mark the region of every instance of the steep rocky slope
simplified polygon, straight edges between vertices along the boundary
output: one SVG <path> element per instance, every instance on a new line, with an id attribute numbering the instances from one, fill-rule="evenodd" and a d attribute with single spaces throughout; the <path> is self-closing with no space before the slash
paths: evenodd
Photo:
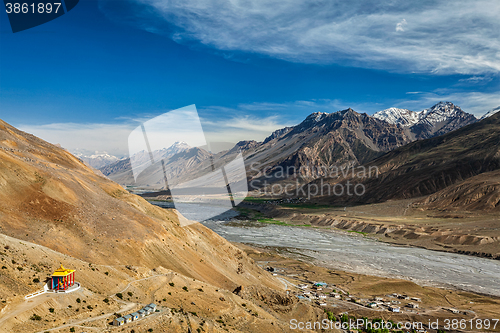
<path id="1" fill-rule="evenodd" d="M 96 174 L 78 159 L 62 149 L 16 129 L 0 120 L 0 234 L 4 234 L 2 260 L 8 259 L 9 263 L 0 273 L 0 298 L 9 301 L 1 304 L 1 308 L 21 302 L 24 293 L 35 291 L 38 286 L 28 283 L 42 260 L 46 272 L 39 277 L 42 281 L 58 261 L 68 262 L 80 270 L 89 269 L 95 265 L 113 270 L 122 282 L 126 280 L 132 266 L 136 272 L 162 271 L 176 273 L 185 280 L 192 279 L 209 286 L 214 290 L 222 288 L 230 292 L 239 286 L 250 286 L 278 292 L 283 289 L 283 284 L 255 265 L 244 253 L 210 230 L 199 224 L 181 227 L 174 211 L 162 209 L 151 205 L 141 198 L 124 191 L 122 187 Z M 113 278 L 107 282 L 102 274 L 84 273 L 83 286 L 103 295 L 117 292 Z M 271 313 L 262 323 L 254 326 L 263 329 L 273 321 L 280 322 Z M 195 301 L 197 295 L 186 293 L 183 299 Z M 8 324 L 18 328 L 19 320 L 12 317 Z M 11 252 L 19 244 L 33 244 Z M 21 263 L 21 269 L 16 270 L 14 263 Z M 2 310 L 2 316 L 6 316 L 8 312 Z M 250 326 L 243 331 L 253 331 Z M 14 266 L 9 269 L 11 259 Z M 22 270 L 29 270 L 25 276 Z"/>
<path id="2" fill-rule="evenodd" d="M 486 212 L 493 211 L 500 211 L 500 170 L 496 170 L 491 172 L 486 172 L 449 186 L 437 192 L 414 204 L 415 207 L 437 210 L 458 211 L 482 211 Z"/>
<path id="3" fill-rule="evenodd" d="M 245 161 L 250 166 L 249 175 L 251 180 L 279 181 L 287 178 L 309 180 L 327 175 L 328 169 L 334 166 L 339 167 L 366 162 L 382 154 L 411 141 L 405 130 L 398 126 L 389 124 L 364 114 L 360 114 L 351 109 L 331 113 L 314 113 L 309 116 L 300 124 L 274 133 L 260 145 L 246 152 Z M 265 170 L 265 174 L 261 171 Z"/>

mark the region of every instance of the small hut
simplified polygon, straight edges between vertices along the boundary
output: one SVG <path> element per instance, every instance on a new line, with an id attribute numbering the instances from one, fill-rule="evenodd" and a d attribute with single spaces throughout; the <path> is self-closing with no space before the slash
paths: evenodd
<path id="1" fill-rule="evenodd" d="M 119 317 L 119 318 L 114 319 L 113 324 L 115 326 L 120 326 L 125 324 L 125 319 L 123 317 Z"/>

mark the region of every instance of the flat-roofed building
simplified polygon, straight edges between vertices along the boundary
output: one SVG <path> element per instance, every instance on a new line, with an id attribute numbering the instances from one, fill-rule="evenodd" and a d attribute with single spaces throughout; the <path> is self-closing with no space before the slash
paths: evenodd
<path id="1" fill-rule="evenodd" d="M 120 326 L 125 324 L 125 319 L 122 317 L 118 317 L 120 318 L 115 318 L 113 321 L 113 325 L 116 326 Z"/>

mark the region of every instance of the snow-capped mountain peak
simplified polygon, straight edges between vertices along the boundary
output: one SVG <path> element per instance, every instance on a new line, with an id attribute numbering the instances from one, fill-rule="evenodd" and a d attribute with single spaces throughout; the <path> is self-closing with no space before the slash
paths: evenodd
<path id="1" fill-rule="evenodd" d="M 110 154 L 104 151 L 91 151 L 83 149 L 75 149 L 71 151 L 73 154 L 88 165 L 97 169 L 120 160 L 120 158 L 116 156 Z"/>
<path id="2" fill-rule="evenodd" d="M 489 111 L 480 118 L 480 120 L 482 120 L 489 117 L 498 112 L 500 112 L 500 106 L 497 107 Z"/>
<path id="3" fill-rule="evenodd" d="M 305 119 L 307 120 L 311 120 L 315 122 L 318 122 L 325 118 L 324 117 L 328 115 L 328 113 L 322 112 L 315 112 L 311 114 Z"/>
<path id="4" fill-rule="evenodd" d="M 431 125 L 437 124 L 438 123 L 443 122 L 464 113 L 461 108 L 457 106 L 450 102 L 440 102 L 428 109 L 424 109 L 419 115 L 419 121 L 423 121 Z"/>
<path id="5" fill-rule="evenodd" d="M 412 111 L 405 109 L 399 109 L 394 107 L 377 112 L 372 116 L 378 119 L 383 120 L 392 124 L 399 124 L 405 127 L 410 127 L 417 124 L 421 124 L 425 123 L 431 126 L 440 123 L 462 116 L 467 115 L 459 106 L 457 106 L 450 102 L 439 102 L 430 108 L 419 111 Z"/>
<path id="6" fill-rule="evenodd" d="M 374 114 L 373 117 L 387 122 L 394 125 L 399 124 L 405 127 L 409 127 L 413 125 L 419 121 L 419 116 L 420 112 L 417 112 L 406 109 L 401 109 L 392 107 L 387 109 L 380 111 Z"/>

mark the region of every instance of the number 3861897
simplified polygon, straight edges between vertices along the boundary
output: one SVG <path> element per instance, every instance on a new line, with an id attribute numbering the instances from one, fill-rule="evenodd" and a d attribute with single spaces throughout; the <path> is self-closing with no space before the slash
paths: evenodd
<path id="1" fill-rule="evenodd" d="M 42 14 L 46 13 L 49 14 L 53 12 L 57 14 L 60 9 L 61 3 L 52 3 L 39 3 L 38 4 L 32 3 L 31 4 L 27 3 L 6 3 L 6 10 L 7 14 L 15 13 L 16 14 L 25 14 L 29 13 L 36 14 Z"/>

